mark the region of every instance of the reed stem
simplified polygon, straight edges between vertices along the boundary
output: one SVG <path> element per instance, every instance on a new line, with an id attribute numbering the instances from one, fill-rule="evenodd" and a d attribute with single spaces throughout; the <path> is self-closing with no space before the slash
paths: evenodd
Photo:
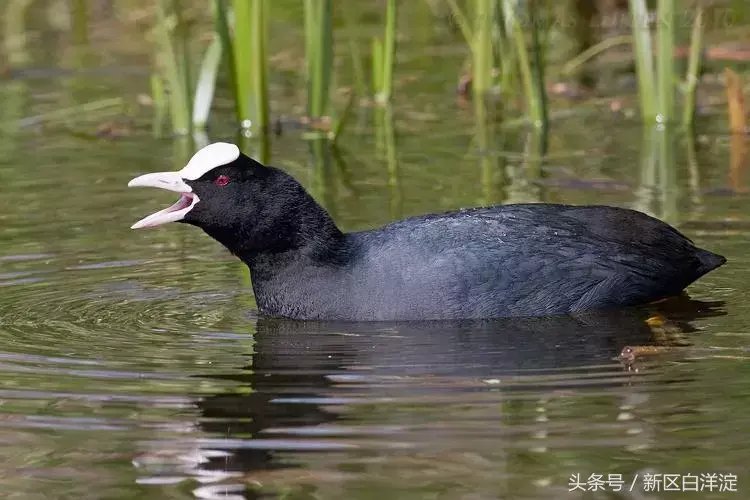
<path id="1" fill-rule="evenodd" d="M 645 0 L 629 0 L 629 8 L 631 17 L 635 55 L 636 68 L 639 85 L 639 94 L 643 119 L 647 121 L 652 121 L 656 119 L 656 98 L 655 93 L 656 85 L 651 36 L 648 23 L 648 12 Z"/>
<path id="2" fill-rule="evenodd" d="M 158 21 L 155 31 L 159 48 L 157 55 L 157 65 L 162 69 L 168 89 L 170 114 L 172 122 L 173 133 L 184 135 L 190 133 L 191 123 L 191 106 L 185 74 L 187 64 L 179 60 L 180 54 L 184 55 L 184 52 L 179 52 L 174 43 L 172 34 L 176 27 L 177 19 L 174 15 L 168 16 L 165 4 L 166 0 L 159 0 L 156 4 L 156 9 Z"/>
<path id="3" fill-rule="evenodd" d="M 239 114 L 238 118 L 242 129 L 252 128 L 254 115 L 252 107 L 252 97 L 253 93 L 251 73 L 252 69 L 251 56 L 246 55 L 252 50 L 253 42 L 250 27 L 252 23 L 252 2 L 245 0 L 234 0 L 233 5 L 234 19 L 234 48 L 233 53 L 236 71 L 237 107 Z"/>
<path id="4" fill-rule="evenodd" d="M 256 131 L 264 133 L 268 130 L 269 120 L 268 93 L 268 52 L 267 48 L 268 32 L 268 9 L 267 0 L 253 0 L 251 29 L 252 33 L 253 53 L 251 60 L 251 71 Z"/>
<path id="5" fill-rule="evenodd" d="M 657 76 L 658 87 L 657 89 L 656 118 L 659 123 L 668 123 L 674 120 L 676 81 L 676 76 L 674 55 L 675 33 L 675 0 L 659 0 L 657 13 L 658 25 L 657 29 L 658 45 Z"/>
<path id="6" fill-rule="evenodd" d="M 395 59 L 396 43 L 396 31 L 397 13 L 396 0 L 388 0 L 386 14 L 386 19 L 384 41 L 380 50 L 379 59 L 380 67 L 378 72 L 380 76 L 375 96 L 376 102 L 382 105 L 387 104 L 390 100 L 392 92 L 394 63 Z"/>
<path id="7" fill-rule="evenodd" d="M 360 51 L 360 47 L 355 33 L 357 29 L 357 23 L 351 2 L 343 2 L 341 6 L 342 7 L 347 35 L 347 42 L 352 64 L 352 69 L 358 96 L 364 96 L 367 92 L 367 86 L 364 68 L 362 62 L 362 57 Z"/>
<path id="8" fill-rule="evenodd" d="M 332 73 L 333 49 L 332 16 L 332 5 L 331 0 L 305 0 L 306 40 L 307 73 L 308 87 L 308 115 L 312 118 L 319 118 L 327 115 L 330 93 L 330 84 Z"/>
<path id="9" fill-rule="evenodd" d="M 537 0 L 530 0 L 531 4 L 529 9 L 532 22 L 532 78 L 533 88 L 529 97 L 530 108 L 532 112 L 531 116 L 533 123 L 536 128 L 546 128 L 548 124 L 547 97 L 545 86 L 544 57 L 543 59 L 542 46 L 539 35 L 539 31 L 537 19 Z M 546 155 L 546 134 L 541 134 L 540 138 L 541 142 L 541 148 Z"/>
<path id="10" fill-rule="evenodd" d="M 529 54 L 526 44 L 525 36 L 520 23 L 514 12 L 509 17 L 506 10 L 506 19 L 510 19 L 512 36 L 516 51 L 518 62 L 518 68 L 520 72 L 522 88 L 526 97 L 527 105 L 527 112 L 532 123 L 536 126 L 540 126 L 543 121 L 543 111 L 540 103 L 536 96 L 534 77 Z"/>
<path id="11" fill-rule="evenodd" d="M 473 30 L 474 38 L 471 44 L 473 78 L 472 83 L 474 95 L 480 100 L 484 99 L 492 86 L 493 50 L 492 32 L 494 25 L 496 5 L 496 0 L 474 0 L 474 26 Z"/>
<path id="12" fill-rule="evenodd" d="M 193 84 L 192 63 L 188 43 L 190 36 L 188 25 L 185 21 L 182 0 L 172 0 L 172 9 L 176 22 L 173 32 L 175 53 L 180 80 L 182 81 L 184 105 L 188 116 L 192 118 L 193 106 L 192 97 L 194 93 Z"/>
<path id="13" fill-rule="evenodd" d="M 696 91 L 700 76 L 701 63 L 703 48 L 704 28 L 703 24 L 704 8 L 700 3 L 696 8 L 694 20 L 692 28 L 690 51 L 688 69 L 686 75 L 685 93 L 682 124 L 686 127 L 691 126 L 694 120 L 696 105 Z"/>
<path id="14" fill-rule="evenodd" d="M 192 121 L 194 130 L 205 130 L 209 117 L 214 96 L 215 88 L 222 55 L 222 42 L 217 35 L 206 50 L 206 51 L 201 65 L 193 103 L 193 112 Z"/>

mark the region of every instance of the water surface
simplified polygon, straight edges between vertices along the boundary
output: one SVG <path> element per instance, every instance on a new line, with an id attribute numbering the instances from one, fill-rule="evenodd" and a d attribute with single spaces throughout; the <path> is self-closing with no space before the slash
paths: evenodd
<path id="1" fill-rule="evenodd" d="M 192 150 L 169 138 L 151 138 L 148 108 L 125 120 L 117 110 L 59 120 L 25 121 L 0 136 L 0 490 L 14 498 L 447 498 L 744 498 L 750 490 L 746 437 L 750 432 L 750 370 L 747 359 L 750 318 L 750 204 L 742 175 L 731 175 L 732 141 L 724 134 L 726 117 L 710 112 L 701 118 L 695 140 L 663 131 L 643 132 L 624 115 L 605 106 L 553 122 L 547 159 L 536 162 L 533 136 L 475 125 L 471 112 L 452 93 L 461 54 L 446 56 L 445 69 L 430 67 L 431 54 L 415 51 L 400 70 L 407 76 L 430 74 L 417 84 L 403 84 L 391 122 L 363 108 L 337 153 L 292 131 L 272 140 L 271 161 L 302 181 L 346 230 L 364 229 L 413 214 L 508 201 L 605 203 L 642 209 L 675 224 L 700 245 L 728 256 L 729 264 L 690 287 L 690 296 L 649 307 L 576 317 L 473 322 L 394 324 L 340 324 L 281 321 L 258 317 L 246 272 L 224 249 L 194 228 L 175 225 L 152 231 L 129 231 L 131 222 L 171 202 L 171 194 L 124 187 L 138 173 L 179 168 Z M 4 120 L 34 118 L 66 105 L 144 92 L 144 74 L 125 70 L 115 73 L 27 76 L 2 82 Z M 644 474 L 736 474 L 738 492 L 642 493 Z M 619 474 L 634 492 L 571 491 L 571 475 L 586 481 L 593 475 Z M 641 360 L 631 372 L 614 359 L 625 345 L 668 345 L 676 348 Z M 98 126 L 113 119 L 132 124 L 128 137 L 96 138 Z M 231 126 L 217 118 L 210 139 L 233 140 Z M 277 80 L 277 110 L 293 113 L 292 99 L 281 98 Z M 147 72 L 146 56 L 117 58 Z M 48 64 L 40 51 L 35 60 Z"/>

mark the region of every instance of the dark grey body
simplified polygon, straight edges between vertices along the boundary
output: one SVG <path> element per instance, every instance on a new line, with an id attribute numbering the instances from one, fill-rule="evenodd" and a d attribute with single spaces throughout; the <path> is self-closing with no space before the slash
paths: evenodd
<path id="1" fill-rule="evenodd" d="M 724 263 L 725 258 L 698 248 L 671 226 L 637 211 L 601 206 L 576 207 L 563 205 L 529 204 L 491 207 L 417 217 L 399 221 L 373 231 L 343 234 L 323 253 L 306 248 L 278 253 L 263 252 L 241 257 L 250 265 L 257 304 L 266 315 L 303 319 L 384 320 L 465 319 L 571 314 L 580 311 L 643 304 L 680 293 L 690 283 Z"/>

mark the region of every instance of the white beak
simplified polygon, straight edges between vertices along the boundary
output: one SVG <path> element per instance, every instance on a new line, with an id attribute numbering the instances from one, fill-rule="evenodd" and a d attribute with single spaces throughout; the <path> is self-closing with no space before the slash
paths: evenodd
<path id="1" fill-rule="evenodd" d="M 154 187 L 176 192 L 181 194 L 180 199 L 174 204 L 167 208 L 152 214 L 142 219 L 131 226 L 132 229 L 136 229 L 148 227 L 152 227 L 176 221 L 182 220 L 189 211 L 200 201 L 198 196 L 192 192 L 192 188 L 184 181 L 179 172 L 160 172 L 142 175 L 131 180 L 128 184 L 129 187 Z"/>

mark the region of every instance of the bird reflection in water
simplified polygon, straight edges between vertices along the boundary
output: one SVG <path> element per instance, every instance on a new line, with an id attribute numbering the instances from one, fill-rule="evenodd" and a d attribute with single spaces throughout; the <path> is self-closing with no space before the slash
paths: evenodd
<path id="1" fill-rule="evenodd" d="M 672 345 L 684 346 L 697 331 L 694 321 L 724 314 L 722 302 L 700 302 L 682 296 L 649 306 L 564 317 L 476 321 L 385 323 L 337 323 L 258 319 L 256 327 L 254 351 L 243 370 L 209 378 L 235 382 L 233 390 L 197 399 L 196 405 L 200 415 L 196 423 L 203 438 L 184 443 L 197 457 L 187 474 L 204 483 L 193 491 L 199 498 L 268 498 L 267 484 L 336 482 L 343 468 L 326 467 L 321 477 L 311 476 L 310 465 L 323 460 L 345 463 L 348 457 L 376 456 L 385 453 L 473 446 L 460 435 L 451 436 L 449 425 L 438 433 L 431 429 L 448 418 L 453 426 L 457 417 L 451 413 L 460 406 L 482 404 L 488 412 L 472 426 L 491 421 L 507 425 L 508 398 L 520 395 L 535 402 L 537 415 L 523 436 L 537 439 L 536 449 L 546 450 L 545 401 L 587 390 L 613 391 L 618 400 L 629 400 L 626 391 L 634 374 L 622 368 L 631 369 L 638 356 L 620 357 L 626 348 L 662 350 Z M 416 405 L 421 408 L 418 420 L 401 410 Z M 622 431 L 624 446 L 640 438 Z M 488 424 L 486 429 L 490 442 L 498 431 Z M 370 409 L 363 415 L 362 404 Z"/>

